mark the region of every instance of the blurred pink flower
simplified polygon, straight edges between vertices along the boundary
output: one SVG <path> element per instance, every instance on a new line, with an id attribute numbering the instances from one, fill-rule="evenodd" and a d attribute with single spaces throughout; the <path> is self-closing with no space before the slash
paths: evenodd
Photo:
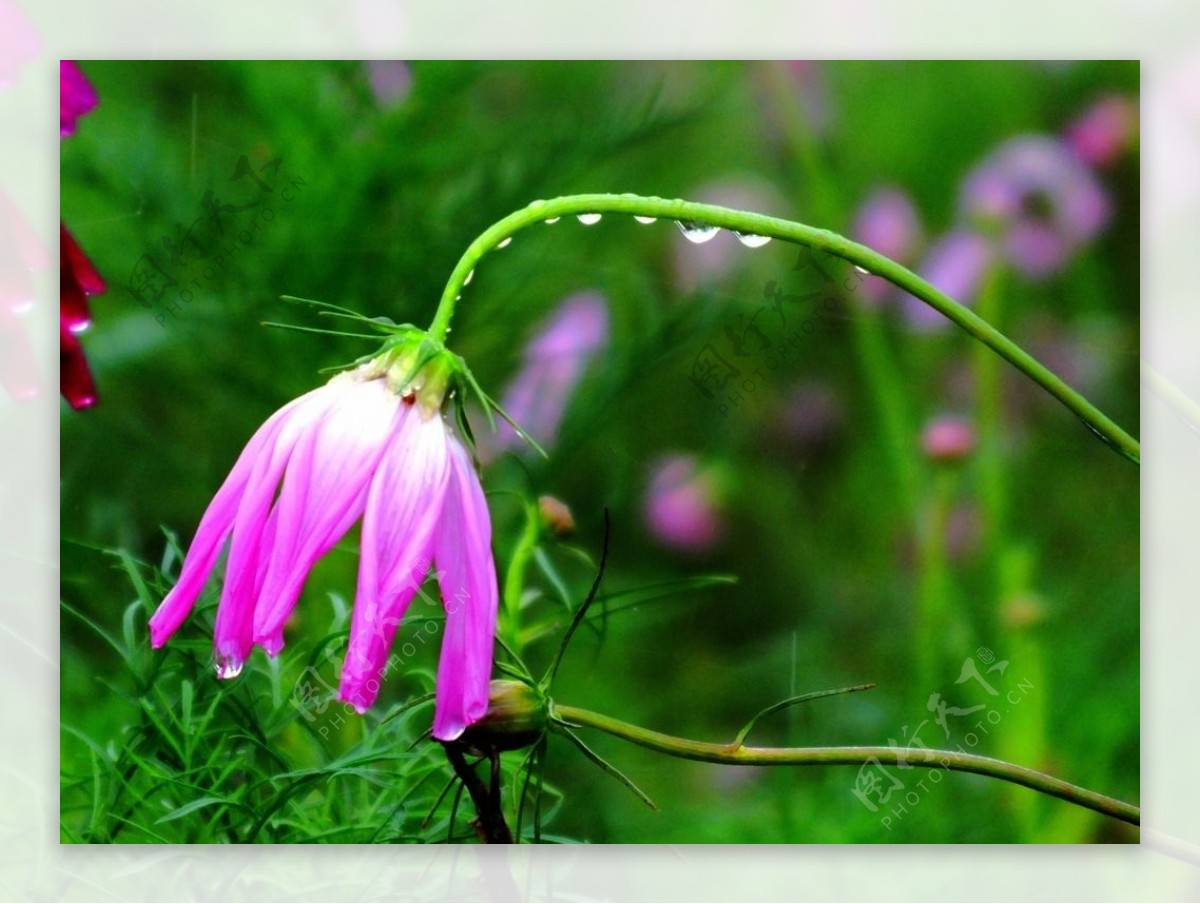
<path id="1" fill-rule="evenodd" d="M 801 452 L 812 452 L 828 445 L 835 439 L 842 427 L 845 419 L 844 409 L 837 393 L 829 386 L 821 382 L 811 381 L 796 385 L 788 391 L 774 419 L 777 433 Z"/>
<path id="2" fill-rule="evenodd" d="M 884 186 L 874 190 L 861 205 L 855 217 L 852 236 L 857 241 L 901 264 L 908 265 L 915 259 L 923 241 L 922 229 L 918 213 L 908 194 L 896 187 Z M 880 302 L 894 291 L 894 286 L 886 280 L 872 274 L 863 274 L 859 289 L 860 297 L 872 302 Z"/>
<path id="3" fill-rule="evenodd" d="M 1049 136 L 1025 135 L 1006 141 L 967 176 L 962 189 L 960 203 L 964 220 L 997 237 L 1000 250 L 1013 266 L 1030 278 L 1043 278 L 1059 270 L 1076 250 L 1097 235 L 1110 218 L 1110 200 L 1089 169 L 1064 142 Z"/>
<path id="4" fill-rule="evenodd" d="M 13 83 L 19 68 L 35 59 L 40 50 L 40 42 L 34 28 L 18 5 L 12 0 L 0 0 L 0 90 Z"/>
<path id="5" fill-rule="evenodd" d="M 1136 141 L 1138 126 L 1138 111 L 1136 103 L 1130 98 L 1119 94 L 1111 94 L 1102 98 L 1090 107 L 1078 118 L 1068 125 L 1065 134 L 1066 144 L 1081 161 L 1095 168 L 1108 168 Z"/>
<path id="6" fill-rule="evenodd" d="M 450 741 L 487 711 L 497 600 L 489 511 L 469 453 L 436 411 L 407 391 L 399 396 L 369 363 L 287 404 L 255 433 L 207 509 L 185 559 L 179 580 L 150 620 L 152 645 L 160 648 L 189 615 L 227 539 L 230 543 L 224 584 L 215 622 L 214 645 L 218 678 L 237 676 L 255 643 L 275 657 L 283 646 L 283 629 L 312 566 L 362 517 L 360 568 L 348 648 L 338 695 L 362 712 L 374 702 L 386 669 L 391 643 L 409 605 L 435 561 L 446 618 L 439 668 L 433 736 Z"/>
<path id="7" fill-rule="evenodd" d="M 75 133 L 78 118 L 93 110 L 98 105 L 98 96 L 76 63 L 69 60 L 61 60 L 60 65 L 60 137 L 66 137 Z"/>
<path id="8" fill-rule="evenodd" d="M 552 445 L 556 438 L 570 399 L 592 360 L 607 344 L 609 333 L 609 314 L 604 296 L 594 291 L 584 291 L 568 297 L 539 326 L 533 338 L 525 348 L 521 369 L 503 395 L 501 407 L 523 430 L 544 447 Z M 506 448 L 522 448 L 526 446 L 507 422 L 501 422 L 497 427 L 496 435 L 483 441 L 489 458 Z"/>
<path id="9" fill-rule="evenodd" d="M 645 519 L 651 534 L 664 544 L 684 551 L 699 552 L 712 547 L 723 536 L 723 525 L 717 510 L 716 489 L 711 472 L 702 471 L 694 457 L 689 455 L 673 455 L 662 459 L 652 468 L 650 482 L 645 501 Z"/>
<path id="10" fill-rule="evenodd" d="M 929 420 L 922 431 L 921 442 L 922 448 L 926 456 L 933 461 L 946 462 L 960 461 L 968 457 L 974 450 L 977 440 L 975 428 L 970 420 L 964 417 L 951 415 L 940 415 Z"/>

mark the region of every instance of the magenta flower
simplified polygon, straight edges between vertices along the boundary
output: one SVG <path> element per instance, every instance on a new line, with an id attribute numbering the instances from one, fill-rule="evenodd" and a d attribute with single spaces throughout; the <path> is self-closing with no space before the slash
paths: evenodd
<path id="1" fill-rule="evenodd" d="M 447 618 L 438 673 L 434 737 L 450 741 L 487 711 L 497 600 L 489 511 L 469 454 L 438 412 L 446 387 L 445 371 L 427 368 L 410 380 L 411 355 L 389 365 L 385 355 L 287 404 L 255 433 L 202 517 L 176 585 L 150 620 L 152 646 L 160 648 L 189 615 L 227 539 L 230 551 L 215 626 L 214 645 L 218 678 L 236 677 L 256 643 L 274 657 L 283 646 L 283 629 L 312 566 L 362 518 L 360 567 L 348 648 L 340 680 L 339 697 L 364 712 L 378 695 L 395 631 L 434 562 Z"/>
<path id="2" fill-rule="evenodd" d="M 543 323 L 525 350 L 521 369 L 504 394 L 500 405 L 512 420 L 541 445 L 550 446 L 556 438 L 570 398 L 596 354 L 608 343 L 609 315 L 604 297 L 596 291 L 584 291 L 568 297 Z M 495 437 L 485 441 L 489 457 L 506 448 L 523 447 L 523 443 L 509 424 L 504 422 L 498 425 Z"/>
<path id="3" fill-rule="evenodd" d="M 1059 270 L 1076 250 L 1094 237 L 1106 224 L 1110 215 L 1110 201 L 1090 170 L 1063 142 L 1048 136 L 1031 135 L 1014 138 L 1004 143 L 966 178 L 960 198 L 964 219 L 997 236 L 1001 251 L 1014 267 L 1031 278 L 1043 278 Z"/>
<path id="4" fill-rule="evenodd" d="M 717 490 L 712 474 L 701 470 L 695 458 L 688 455 L 673 455 L 662 459 L 654 466 L 645 502 L 645 520 L 650 531 L 661 543 L 685 551 L 696 552 L 708 549 L 721 539 L 724 532 L 717 505 Z"/>
<path id="5" fill-rule="evenodd" d="M 60 137 L 66 137 L 75 133 L 78 118 L 94 109 L 98 103 L 97 94 L 76 63 L 69 60 L 60 60 Z"/>

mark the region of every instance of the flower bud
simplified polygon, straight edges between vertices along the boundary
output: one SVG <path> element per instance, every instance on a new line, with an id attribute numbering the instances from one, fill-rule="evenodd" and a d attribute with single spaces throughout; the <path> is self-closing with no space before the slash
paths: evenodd
<path id="1" fill-rule="evenodd" d="M 923 451 L 932 460 L 938 462 L 958 462 L 968 457 L 974 450 L 976 443 L 976 432 L 968 419 L 954 416 L 940 416 L 929 421 L 923 430 L 921 439 Z"/>
<path id="2" fill-rule="evenodd" d="M 548 709 L 545 700 L 537 689 L 520 681 L 497 679 L 491 681 L 487 711 L 483 718 L 468 726 L 458 740 L 480 750 L 508 751 L 533 746 L 545 732 L 548 722 Z"/>
<path id="3" fill-rule="evenodd" d="M 557 538 L 566 538 L 573 534 L 575 529 L 575 524 L 572 513 L 566 504 L 553 496 L 544 495 L 538 498 L 539 512 L 543 523 Z"/>

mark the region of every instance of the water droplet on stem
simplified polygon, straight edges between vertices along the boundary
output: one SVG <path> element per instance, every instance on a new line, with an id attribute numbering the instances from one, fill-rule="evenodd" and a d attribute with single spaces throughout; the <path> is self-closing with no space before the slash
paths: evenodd
<path id="1" fill-rule="evenodd" d="M 735 232 L 733 233 L 744 246 L 752 248 L 758 248 L 763 246 L 771 241 L 771 237 L 757 234 Z"/>
<path id="2" fill-rule="evenodd" d="M 677 221 L 677 225 L 687 240 L 694 243 L 698 244 L 706 242 L 710 240 L 720 231 L 719 227 L 685 221 Z"/>
<path id="3" fill-rule="evenodd" d="M 585 225 L 592 225 L 600 221 L 603 215 L 599 213 L 584 213 L 576 216 L 579 222 Z"/>

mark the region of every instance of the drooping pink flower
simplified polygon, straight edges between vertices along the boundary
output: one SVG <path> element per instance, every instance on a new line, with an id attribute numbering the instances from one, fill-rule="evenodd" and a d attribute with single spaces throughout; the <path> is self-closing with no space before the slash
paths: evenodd
<path id="1" fill-rule="evenodd" d="M 1000 249 L 1013 266 L 1030 278 L 1043 278 L 1059 270 L 1076 250 L 1096 235 L 1106 225 L 1111 212 L 1109 199 L 1089 168 L 1076 157 L 1064 142 L 1050 136 L 1024 135 L 1006 141 L 966 177 L 960 198 L 964 220 L 997 237 Z"/>
<path id="2" fill-rule="evenodd" d="M 60 60 L 60 137 L 66 137 L 73 134 L 76 130 L 78 118 L 94 109 L 98 103 L 98 96 L 75 61 Z"/>
<path id="3" fill-rule="evenodd" d="M 524 352 L 522 367 L 503 395 L 501 407 L 526 433 L 544 447 L 551 445 L 556 438 L 570 399 L 592 360 L 607 344 L 609 332 L 608 308 L 603 295 L 594 291 L 584 291 L 571 296 L 562 302 L 538 329 Z M 505 448 L 521 448 L 525 445 L 508 423 L 502 422 L 497 427 L 496 435 L 484 441 L 490 457 Z"/>
<path id="4" fill-rule="evenodd" d="M 652 468 L 650 482 L 645 501 L 645 520 L 650 531 L 661 543 L 685 551 L 696 552 L 708 549 L 721 539 L 724 531 L 717 505 L 716 486 L 711 473 L 701 469 L 696 459 L 689 455 L 672 455 L 662 459 Z"/>
<path id="5" fill-rule="evenodd" d="M 272 416 L 253 436 L 201 520 L 178 581 L 149 622 L 153 647 L 161 647 L 189 614 L 227 540 L 230 544 L 225 579 L 216 617 L 214 643 L 218 678 L 236 677 L 256 643 L 273 657 L 282 649 L 284 625 L 295 606 L 310 568 L 362 518 L 361 558 L 349 643 L 340 680 L 339 697 L 364 712 L 378 695 L 396 629 L 432 565 L 436 566 L 446 618 L 438 676 L 434 737 L 450 741 L 486 712 L 498 602 L 489 513 L 470 455 L 439 413 L 443 389 L 433 388 L 431 404 L 420 381 L 399 387 L 393 380 L 403 367 L 387 370 L 371 362 L 293 401 Z"/>

